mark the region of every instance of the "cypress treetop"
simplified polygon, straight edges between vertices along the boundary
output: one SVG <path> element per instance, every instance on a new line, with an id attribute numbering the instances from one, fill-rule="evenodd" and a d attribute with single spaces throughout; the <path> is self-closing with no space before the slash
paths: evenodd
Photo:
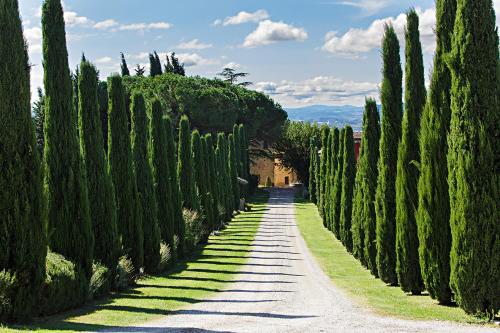
<path id="1" fill-rule="evenodd" d="M 130 71 L 129 71 L 127 63 L 125 57 L 123 53 L 121 53 L 121 66 L 120 64 L 121 69 L 121 73 L 122 77 L 129 76 L 130 76 Z"/>

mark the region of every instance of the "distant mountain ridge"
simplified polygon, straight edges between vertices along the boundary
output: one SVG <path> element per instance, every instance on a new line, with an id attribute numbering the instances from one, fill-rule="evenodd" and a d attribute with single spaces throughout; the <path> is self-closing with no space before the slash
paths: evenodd
<path id="1" fill-rule="evenodd" d="M 354 131 L 362 131 L 362 124 L 364 107 L 352 106 L 337 106 L 315 105 L 297 108 L 287 108 L 286 111 L 288 114 L 290 120 L 310 122 L 327 123 L 333 127 L 343 127 L 347 125 L 352 126 Z"/>

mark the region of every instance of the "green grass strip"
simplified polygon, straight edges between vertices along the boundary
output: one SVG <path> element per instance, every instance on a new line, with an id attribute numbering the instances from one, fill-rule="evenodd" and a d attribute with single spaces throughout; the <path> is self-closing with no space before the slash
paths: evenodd
<path id="1" fill-rule="evenodd" d="M 148 277 L 140 280 L 137 287 L 124 292 L 118 293 L 107 299 L 95 302 L 84 307 L 67 313 L 49 318 L 31 325 L 22 327 L 16 326 L 0 327 L 0 331 L 4 333 L 29 331 L 42 332 L 75 332 L 100 330 L 115 327 L 132 326 L 161 318 L 190 304 L 201 302 L 230 283 L 245 264 L 250 253 L 252 243 L 266 209 L 268 197 L 267 193 L 261 193 L 251 201 L 252 209 L 235 217 L 228 227 L 218 235 L 210 238 L 209 243 L 189 260 L 179 263 L 171 270 L 162 276 Z"/>
<path id="2" fill-rule="evenodd" d="M 407 319 L 430 320 L 439 320 L 472 323 L 484 323 L 475 317 L 467 315 L 464 311 L 457 307 L 440 306 L 428 296 L 411 296 L 406 294 L 398 287 L 392 287 L 388 286 L 380 280 L 373 277 L 352 255 L 347 252 L 341 242 L 336 239 L 334 235 L 325 228 L 315 205 L 296 198 L 295 207 L 298 227 L 308 247 L 320 265 L 322 269 L 330 278 L 335 285 L 343 290 L 359 304 L 363 305 L 379 315 L 388 315 Z"/>

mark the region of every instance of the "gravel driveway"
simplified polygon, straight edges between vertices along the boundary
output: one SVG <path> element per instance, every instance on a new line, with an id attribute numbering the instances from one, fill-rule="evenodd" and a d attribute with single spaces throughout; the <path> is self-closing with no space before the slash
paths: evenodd
<path id="1" fill-rule="evenodd" d="M 306 246 L 295 223 L 293 193 L 289 190 L 272 190 L 268 207 L 255 240 L 248 264 L 244 267 L 233 283 L 229 284 L 224 291 L 203 302 L 191 305 L 162 319 L 136 327 L 107 330 L 107 332 L 245 332 L 253 333 L 274 332 L 451 332 L 457 333 L 488 332 L 500 333 L 500 330 L 443 322 L 430 322 L 403 320 L 375 315 L 353 303 L 345 294 L 334 286 L 315 261 Z"/>

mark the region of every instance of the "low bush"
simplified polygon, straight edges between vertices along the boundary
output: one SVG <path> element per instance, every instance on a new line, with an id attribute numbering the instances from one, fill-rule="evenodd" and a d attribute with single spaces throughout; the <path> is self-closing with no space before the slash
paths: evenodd
<path id="1" fill-rule="evenodd" d="M 108 268 L 102 264 L 98 262 L 93 262 L 93 273 L 90 281 L 89 290 L 89 299 L 93 299 L 98 298 L 107 294 L 108 294 L 111 289 L 111 279 L 110 272 Z"/>
<path id="2" fill-rule="evenodd" d="M 9 272 L 4 270 L 0 272 L 0 322 L 6 322 L 9 318 L 11 314 L 13 306 L 12 301 L 13 303 L 13 298 L 16 282 L 16 278 Z"/>
<path id="3" fill-rule="evenodd" d="M 164 242 L 161 242 L 160 247 L 160 259 L 158 269 L 159 272 L 165 272 L 169 266 L 171 262 L 172 258 L 172 252 L 170 246 Z M 174 243 L 178 242 L 178 238 L 176 235 L 174 238 Z"/>
<path id="4" fill-rule="evenodd" d="M 84 303 L 87 298 L 88 287 L 86 283 L 87 280 L 83 271 L 75 269 L 75 264 L 64 258 L 62 255 L 49 251 L 47 255 L 46 266 L 46 278 L 42 286 L 42 291 L 39 305 L 40 315 L 48 315 L 56 313 L 75 307 Z"/>
<path id="5" fill-rule="evenodd" d="M 185 247 L 188 252 L 192 251 L 197 247 L 206 231 L 204 225 L 203 220 L 203 216 L 197 212 L 192 210 L 184 209 L 183 212 L 183 216 L 186 228 L 185 241 Z"/>
<path id="6" fill-rule="evenodd" d="M 132 262 L 130 258 L 126 256 L 122 256 L 119 260 L 117 267 L 117 272 L 115 284 L 116 290 L 120 291 L 128 289 L 131 285 L 135 284 L 136 275 L 134 273 L 135 269 Z"/>

